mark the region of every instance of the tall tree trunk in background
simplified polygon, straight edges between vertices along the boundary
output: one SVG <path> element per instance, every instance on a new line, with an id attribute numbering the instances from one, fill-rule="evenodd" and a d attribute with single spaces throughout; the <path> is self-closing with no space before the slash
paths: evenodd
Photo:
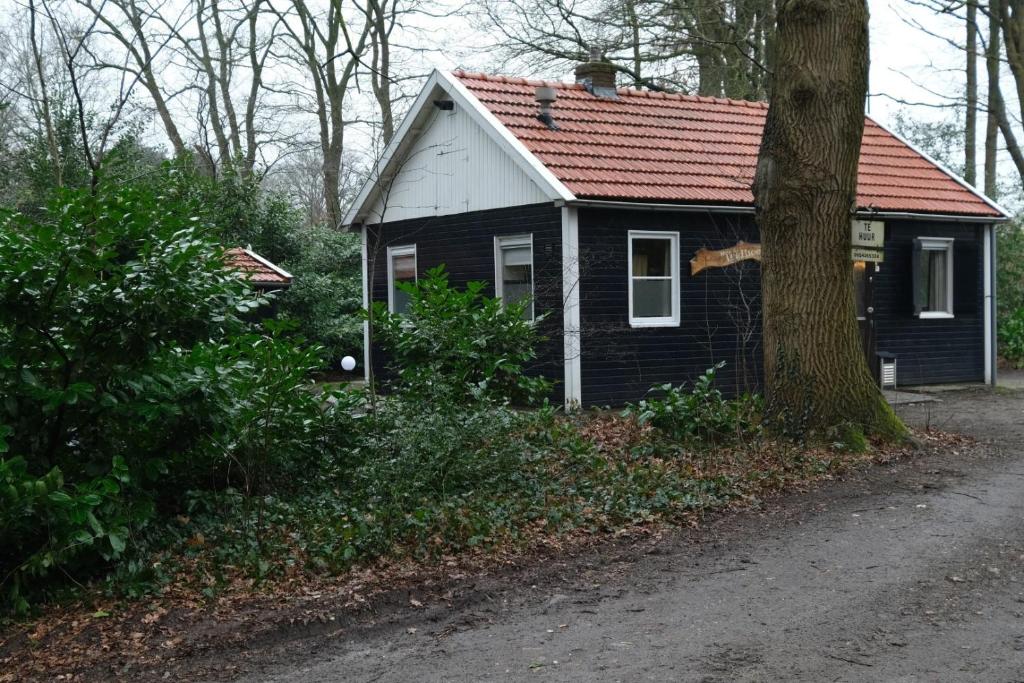
<path id="1" fill-rule="evenodd" d="M 781 0 L 777 10 L 777 30 L 770 100 L 753 188 L 762 244 L 762 288 L 766 394 L 769 416 L 788 421 L 799 419 L 806 428 L 823 429 L 845 424 L 857 425 L 867 433 L 898 439 L 907 431 L 884 399 L 867 366 L 856 319 L 851 260 L 851 219 L 856 206 L 856 187 L 868 74 L 868 12 L 865 0 Z"/>
<path id="2" fill-rule="evenodd" d="M 30 19 L 29 32 L 35 73 L 38 80 L 39 92 L 40 113 L 46 130 L 47 143 L 50 157 L 50 162 L 53 166 L 55 186 L 59 187 L 63 186 L 63 162 L 57 142 L 53 119 L 51 113 L 48 87 L 45 75 L 45 70 L 37 36 L 37 11 L 34 0 L 29 0 L 28 6 Z"/>
<path id="3" fill-rule="evenodd" d="M 997 114 L 992 104 L 1000 100 L 999 85 L 1000 71 L 1000 35 L 999 22 L 995 16 L 989 15 L 989 21 L 988 42 L 986 50 L 987 102 L 984 167 L 984 193 L 991 198 L 996 198 L 998 194 L 996 169 L 997 165 L 999 125 Z"/>
<path id="4" fill-rule="evenodd" d="M 968 0 L 966 7 L 966 41 L 965 45 L 966 57 L 966 90 L 964 179 L 972 185 L 976 185 L 976 149 L 977 127 L 978 93 L 977 70 L 977 7 L 976 0 Z"/>
<path id="5" fill-rule="evenodd" d="M 1017 104 L 1020 113 L 1024 115 L 1024 0 L 992 0 L 991 5 L 993 14 L 998 17 L 1007 65 L 1015 86 Z M 1002 95 L 999 83 L 995 82 L 995 98 L 989 105 L 995 111 L 1003 140 L 1021 179 L 1024 179 L 1024 152 L 1017 139 L 1013 124 L 1006 109 L 1006 100 Z"/>

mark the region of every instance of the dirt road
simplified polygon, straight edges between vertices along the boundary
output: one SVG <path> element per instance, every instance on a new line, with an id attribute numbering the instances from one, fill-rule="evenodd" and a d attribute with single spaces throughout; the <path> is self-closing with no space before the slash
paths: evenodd
<path id="1" fill-rule="evenodd" d="M 669 534 L 637 556 L 634 552 L 579 558 L 539 571 L 534 585 L 496 584 L 477 589 L 478 597 L 461 607 L 435 606 L 400 619 L 382 614 L 379 623 L 347 630 L 332 641 L 282 643 L 252 662 L 251 681 L 448 681 L 491 680 L 612 681 L 1024 681 L 1024 393 L 970 391 L 940 395 L 943 401 L 900 409 L 910 422 L 963 431 L 995 444 L 982 455 L 972 449 L 881 467 L 808 495 L 792 497 L 763 512 L 722 519 L 698 535 Z"/>

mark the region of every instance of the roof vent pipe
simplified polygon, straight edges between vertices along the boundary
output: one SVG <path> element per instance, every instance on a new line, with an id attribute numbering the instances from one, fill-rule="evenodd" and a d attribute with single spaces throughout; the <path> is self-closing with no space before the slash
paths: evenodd
<path id="1" fill-rule="evenodd" d="M 535 93 L 535 98 L 539 105 L 540 110 L 536 118 L 543 123 L 551 130 L 558 130 L 558 127 L 554 120 L 552 112 L 552 108 L 557 98 L 556 90 L 552 87 L 546 86 L 541 86 L 536 88 Z"/>
<path id="2" fill-rule="evenodd" d="M 618 95 L 616 85 L 616 70 L 613 64 L 603 60 L 601 50 L 595 47 L 590 47 L 589 61 L 578 65 L 575 70 L 576 82 L 583 85 L 588 92 L 600 97 L 616 99 Z"/>

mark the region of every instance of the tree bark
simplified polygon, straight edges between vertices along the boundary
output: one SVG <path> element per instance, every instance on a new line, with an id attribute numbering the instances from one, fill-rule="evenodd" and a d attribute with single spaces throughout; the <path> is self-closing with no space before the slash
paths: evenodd
<path id="1" fill-rule="evenodd" d="M 977 67 L 977 7 L 976 0 L 968 0 L 966 7 L 966 41 L 965 45 L 966 57 L 966 94 L 964 162 L 964 179 L 972 185 L 976 185 L 976 151 L 978 96 Z"/>
<path id="2" fill-rule="evenodd" d="M 988 44 L 986 48 L 987 102 L 986 128 L 984 158 L 984 192 L 989 197 L 994 199 L 998 196 L 997 175 L 997 167 L 999 124 L 997 114 L 993 107 L 993 103 L 1000 101 L 999 83 L 1000 73 L 1000 36 L 999 23 L 995 15 L 989 15 L 989 21 Z"/>
<path id="3" fill-rule="evenodd" d="M 769 418 L 800 425 L 801 430 L 825 430 L 845 425 L 888 438 L 903 438 L 907 431 L 884 399 L 868 368 L 856 321 L 851 260 L 851 221 L 856 205 L 856 186 L 868 75 L 868 12 L 865 0 L 781 0 L 777 12 L 777 30 L 770 100 L 753 188 L 762 242 L 762 288 L 766 395 Z"/>

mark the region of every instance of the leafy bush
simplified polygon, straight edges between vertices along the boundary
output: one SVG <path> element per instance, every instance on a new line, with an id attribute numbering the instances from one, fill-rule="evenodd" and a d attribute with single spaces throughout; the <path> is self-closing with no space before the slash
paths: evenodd
<path id="1" fill-rule="evenodd" d="M 523 371 L 536 356 L 535 348 L 538 338 L 535 323 L 523 320 L 525 302 L 504 306 L 500 300 L 484 296 L 484 282 L 469 282 L 462 291 L 450 286 L 443 266 L 429 270 L 417 283 L 398 283 L 399 287 L 410 295 L 409 311 L 403 314 L 390 313 L 382 302 L 375 302 L 373 309 L 374 339 L 380 343 L 387 355 L 390 367 L 400 385 L 418 393 L 429 394 L 434 386 L 441 384 L 445 386 L 446 398 L 463 402 L 485 398 L 530 402 L 538 401 L 550 392 L 550 383 L 543 378 L 526 376 Z"/>
<path id="2" fill-rule="evenodd" d="M 363 345 L 361 265 L 361 242 L 357 233 L 345 233 L 322 226 L 298 228 L 295 234 L 300 256 L 285 263 L 294 276 L 293 284 L 279 296 L 280 312 L 298 322 L 297 331 L 306 338 L 324 347 L 327 359 L 335 360 L 345 355 L 359 356 Z"/>
<path id="3" fill-rule="evenodd" d="M 42 220 L 31 220 L 19 214 L 0 214 L 0 387 L 4 396 L 1 419 L 12 428 L 11 451 L 25 457 L 33 470 L 60 464 L 71 481 L 103 468 L 115 454 L 124 457 L 130 468 L 157 454 L 139 448 L 135 420 L 145 420 L 153 405 L 146 393 L 165 380 L 153 374 L 152 360 L 164 348 L 182 348 L 243 329 L 237 314 L 252 309 L 260 303 L 237 276 L 225 270 L 220 251 L 209 226 L 195 220 L 190 205 L 177 203 L 157 187 L 129 186 L 92 196 L 85 192 L 61 192 Z"/>
<path id="4" fill-rule="evenodd" d="M 19 606 L 57 568 L 60 575 L 90 574 L 133 550 L 129 542 L 153 518 L 155 502 L 163 514 L 179 511 L 189 487 L 218 489 L 236 483 L 249 493 L 286 489 L 323 457 L 328 438 L 340 434 L 333 411 L 321 409 L 338 398 L 313 392 L 309 373 L 322 365 L 322 348 L 307 346 L 286 327 L 272 325 L 268 334 L 253 333 L 241 317 L 263 303 L 236 274 L 225 269 L 217 235 L 172 171 L 147 184 L 102 188 L 96 195 L 81 191 L 61 191 L 40 219 L 14 213 L 0 214 L 0 422 L 4 426 L 1 451 L 13 454 L 3 462 L 0 589 Z"/>
<path id="5" fill-rule="evenodd" d="M 640 425 L 650 424 L 671 438 L 682 442 L 697 441 L 714 442 L 737 437 L 750 431 L 756 424 L 757 400 L 749 397 L 736 400 L 726 400 L 719 389 L 713 386 L 716 372 L 723 367 L 725 363 L 719 363 L 702 374 L 689 389 L 683 384 L 676 386 L 665 384 L 654 387 L 648 392 L 648 397 L 635 404 L 628 405 L 622 415 L 636 418 Z"/>
<path id="6" fill-rule="evenodd" d="M 1013 222 L 996 229 L 997 239 L 998 267 L 997 271 L 998 317 L 1000 324 L 1017 314 L 1024 306 L 1024 231 L 1018 219 Z"/>
<path id="7" fill-rule="evenodd" d="M 1016 367 L 1024 367 L 1024 308 L 1020 308 L 1000 321 L 998 329 L 999 351 L 1004 358 Z"/>
<path id="8" fill-rule="evenodd" d="M 0 573 L 6 586 L 4 598 L 16 612 L 23 613 L 29 608 L 25 590 L 57 569 L 65 572 L 103 560 L 108 561 L 121 557 L 126 549 L 130 525 L 138 525 L 152 516 L 152 507 L 146 504 L 130 509 L 121 496 L 122 487 L 129 483 L 128 469 L 121 458 L 115 458 L 109 473 L 75 485 L 66 484 L 59 468 L 55 467 L 39 478 L 31 474 L 25 458 L 18 456 L 7 460 L 0 459 Z"/>
<path id="9" fill-rule="evenodd" d="M 172 463 L 173 478 L 183 487 L 210 487 L 213 474 L 215 487 L 234 484 L 247 494 L 288 491 L 290 484 L 298 485 L 309 468 L 317 465 L 316 459 L 332 445 L 328 443 L 329 423 L 337 419 L 336 414 L 351 409 L 342 392 L 317 392 L 310 376 L 322 365 L 322 348 L 298 343 L 288 335 L 292 326 L 268 321 L 266 333 L 239 334 L 223 342 L 199 345 L 169 363 L 178 366 L 173 405 L 200 405 L 206 422 L 197 432 L 199 436 L 193 448 Z"/>

